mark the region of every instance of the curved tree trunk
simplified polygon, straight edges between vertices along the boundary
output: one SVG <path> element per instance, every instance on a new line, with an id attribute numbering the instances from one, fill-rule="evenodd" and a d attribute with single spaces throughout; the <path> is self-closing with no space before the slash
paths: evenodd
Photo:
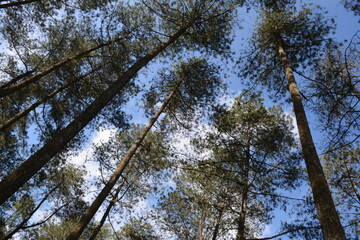
<path id="1" fill-rule="evenodd" d="M 116 182 L 122 174 L 124 170 L 127 166 L 135 153 L 151 128 L 169 103 L 172 98 L 179 87 L 181 83 L 184 78 L 181 78 L 176 85 L 173 90 L 168 96 L 155 114 L 150 120 L 138 137 L 132 145 L 127 153 L 118 165 L 112 176 L 110 178 L 107 183 L 91 205 L 82 216 L 79 222 L 75 226 L 73 230 L 70 234 L 65 240 L 77 240 L 80 236 L 90 221 L 106 198 L 109 194 Z"/>
<path id="2" fill-rule="evenodd" d="M 96 99 L 77 117 L 66 127 L 57 134 L 40 149 L 30 157 L 11 173 L 4 177 L 0 184 L 0 204 L 2 204 L 9 198 L 34 175 L 57 154 L 94 118 L 130 81 L 137 73 L 160 53 L 168 47 L 172 43 L 185 33 L 191 23 L 181 28 L 164 42 L 160 44 L 152 51 L 140 59 L 131 67 L 116 81 Z"/>
<path id="3" fill-rule="evenodd" d="M 284 68 L 285 74 L 288 81 L 288 88 L 290 92 L 296 118 L 297 125 L 298 127 L 300 140 L 308 174 L 317 212 L 318 218 L 320 222 L 324 237 L 327 240 L 345 240 L 345 234 L 335 207 L 328 184 L 315 147 L 307 119 L 298 87 L 295 80 L 291 66 L 287 57 L 283 41 L 279 34 L 277 37 L 279 55 Z"/>

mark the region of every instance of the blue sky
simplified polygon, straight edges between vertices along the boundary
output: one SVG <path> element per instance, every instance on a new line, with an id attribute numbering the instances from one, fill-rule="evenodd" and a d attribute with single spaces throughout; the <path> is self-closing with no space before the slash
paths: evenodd
<path id="1" fill-rule="evenodd" d="M 335 35 L 334 36 L 337 40 L 342 41 L 351 38 L 359 29 L 358 18 L 353 15 L 352 12 L 347 11 L 339 1 L 331 0 L 318 0 L 314 3 L 320 5 L 328 12 L 328 16 L 334 18 L 337 26 Z M 254 26 L 256 17 L 254 12 L 247 13 L 244 8 L 240 12 L 240 17 L 242 21 L 241 27 L 243 28 L 236 31 L 235 40 L 233 44 L 233 50 L 238 53 L 241 47 L 246 47 L 247 40 L 251 35 L 250 33 Z M 144 115 L 139 103 L 140 95 L 136 98 L 131 99 L 127 105 L 127 112 L 132 115 L 132 122 L 137 123 L 146 123 L 147 119 Z M 263 237 L 267 236 L 271 236 L 278 233 L 280 222 L 290 218 L 289 215 L 278 209 L 275 213 L 275 218 L 272 224 L 268 225 L 265 230 Z M 237 96 L 243 88 L 240 80 L 235 75 L 231 75 L 227 80 L 229 86 L 227 99 L 230 99 Z M 320 147 L 320 143 L 323 137 L 322 133 L 317 131 L 316 123 L 316 118 L 308 110 L 308 118 L 310 119 L 311 129 L 318 147 Z M 288 196 L 301 198 L 304 194 L 305 195 L 309 190 L 306 184 L 299 189 L 291 193 L 283 193 Z M 152 71 L 147 70 L 148 75 L 140 75 L 139 79 L 143 82 L 147 82 L 151 79 L 153 75 L 151 72 L 155 73 L 157 68 L 156 63 Z M 292 114 L 292 109 L 291 105 L 283 106 L 284 110 L 290 114 Z M 267 100 L 266 105 L 271 106 L 273 103 Z M 300 4 L 311 2 L 311 1 L 300 1 Z M 302 81 L 298 77 L 297 81 Z M 233 66 L 229 66 L 230 69 Z M 287 239 L 285 236 L 283 239 Z"/>
<path id="2" fill-rule="evenodd" d="M 328 17 L 334 17 L 337 25 L 336 33 L 334 37 L 340 41 L 351 38 L 359 28 L 358 18 L 353 16 L 352 12 L 347 11 L 338 0 L 319 0 L 314 2 L 324 7 L 328 12 Z M 236 38 L 233 45 L 233 50 L 238 53 L 241 47 L 246 47 L 246 43 L 254 26 L 254 20 L 257 18 L 253 12 L 248 13 L 244 10 L 240 10 L 240 17 L 242 20 L 242 26 L 243 28 L 236 31 Z M 140 95 L 136 98 L 132 98 L 127 105 L 126 110 L 127 113 L 132 115 L 131 123 L 146 123 L 148 119 L 145 117 L 141 108 L 140 99 Z M 289 216 L 282 211 L 278 210 L 275 213 L 276 216 L 273 223 L 267 226 L 263 237 L 267 236 L 271 236 L 278 233 L 279 225 L 280 221 L 283 220 L 289 219 Z M 227 100 L 235 97 L 240 93 L 243 88 L 240 80 L 234 75 L 229 75 L 231 76 L 227 79 L 229 86 Z M 316 124 L 311 124 L 316 122 L 316 118 L 308 111 L 308 116 L 310 120 L 311 128 L 316 142 L 319 148 L 322 137 L 322 133 L 317 131 Z M 306 184 L 303 187 L 292 193 L 283 193 L 289 196 L 296 197 L 300 197 L 308 192 Z M 153 75 L 151 72 L 155 72 L 157 68 L 156 64 L 153 65 L 152 71 L 148 70 L 148 75 L 140 75 L 139 79 L 142 82 L 148 82 Z M 99 139 L 108 137 L 109 131 L 106 132 L 94 134 L 94 138 L 93 141 L 99 141 Z M 285 106 L 283 106 L 284 110 L 290 114 L 292 113 L 292 108 L 289 104 Z M 273 103 L 267 100 L 266 105 L 271 106 Z M 84 153 L 89 149 L 90 145 L 89 144 Z M 301 1 L 299 2 L 306 3 L 311 1 Z M 93 168 L 96 166 L 89 165 L 89 168 Z M 78 158 L 77 161 L 81 162 L 82 160 Z"/>

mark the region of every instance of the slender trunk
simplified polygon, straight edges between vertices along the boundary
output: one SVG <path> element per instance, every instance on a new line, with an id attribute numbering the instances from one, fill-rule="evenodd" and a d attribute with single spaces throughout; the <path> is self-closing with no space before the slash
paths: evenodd
<path id="1" fill-rule="evenodd" d="M 202 215 L 199 221 L 199 225 L 198 229 L 199 235 L 199 240 L 205 240 L 203 233 L 204 226 L 205 224 L 205 219 Z"/>
<path id="2" fill-rule="evenodd" d="M 215 227 L 213 233 L 212 240 L 216 240 L 217 237 L 219 233 L 221 221 L 222 218 L 225 205 L 224 201 L 222 201 L 220 205 L 219 213 L 216 219 Z"/>
<path id="3" fill-rule="evenodd" d="M 249 187 L 249 181 L 250 161 L 250 127 L 248 130 L 248 142 L 246 148 L 246 153 L 244 167 L 244 189 L 242 194 L 242 198 L 240 215 L 238 221 L 238 230 L 236 238 L 236 240 L 245 240 L 245 224 L 247 208 L 248 193 Z"/>
<path id="4" fill-rule="evenodd" d="M 6 240 L 11 239 L 14 234 L 18 232 L 18 231 L 24 227 L 24 226 L 35 213 L 46 200 L 59 186 L 60 185 L 57 185 L 47 193 L 36 207 L 36 208 L 29 213 L 18 226 L 3 238 L 2 239 L 2 240 Z"/>
<path id="5" fill-rule="evenodd" d="M 0 4 L 0 9 L 3 8 L 5 8 L 17 6 L 27 4 L 34 2 L 42 1 L 40 0 L 24 0 L 22 1 L 12 2 L 10 3 Z"/>
<path id="6" fill-rule="evenodd" d="M 119 186 L 116 191 L 113 198 L 110 202 L 106 210 L 101 219 L 99 224 L 94 231 L 89 239 L 90 240 L 95 240 L 95 239 L 97 235 L 100 231 L 104 223 L 112 208 L 115 204 L 117 201 L 118 196 L 125 183 L 125 179 Z"/>
<path id="7" fill-rule="evenodd" d="M 318 218 L 320 222 L 324 237 L 327 240 L 345 240 L 345 234 L 333 201 L 329 187 L 314 144 L 308 123 L 299 90 L 294 77 L 293 72 L 286 54 L 283 41 L 280 35 L 277 36 L 279 56 L 284 68 L 285 74 L 288 81 L 288 86 L 293 104 L 297 125 L 298 127 L 300 140 L 308 174 L 317 212 Z"/>
<path id="8" fill-rule="evenodd" d="M 356 184 L 355 183 L 352 178 L 350 170 L 346 162 L 344 164 L 347 172 L 350 183 L 353 189 L 354 193 L 357 198 L 360 204 L 360 194 Z"/>
<path id="9" fill-rule="evenodd" d="M 26 72 L 19 75 L 6 82 L 1 85 L 0 86 L 0 90 L 5 88 L 13 84 L 21 79 L 26 77 L 32 74 L 36 71 L 36 67 L 35 69 L 28 71 L 26 71 Z"/>
<path id="10" fill-rule="evenodd" d="M 33 110 L 40 105 L 54 96 L 58 93 L 70 86 L 76 82 L 86 77 L 95 72 L 95 71 L 99 69 L 97 68 L 93 70 L 81 76 L 80 76 L 73 80 L 65 84 L 39 100 L 15 115 L 2 124 L 0 124 L 0 131 L 3 131 L 9 127 L 13 124 L 18 120 L 25 116 L 31 111 Z"/>
<path id="11" fill-rule="evenodd" d="M 184 78 L 181 78 L 176 85 L 173 90 L 169 95 L 155 114 L 150 120 L 134 143 L 132 145 L 124 157 L 119 164 L 111 177 L 107 183 L 91 205 L 82 216 L 80 220 L 76 225 L 73 230 L 70 234 L 65 240 L 74 240 L 78 239 L 85 228 L 97 211 L 106 198 L 117 181 L 130 161 L 132 157 L 135 153 L 151 128 L 157 120 L 158 118 L 169 103 L 172 98 L 179 87 Z"/>
<path id="12" fill-rule="evenodd" d="M 141 69 L 145 66 L 168 46 L 179 38 L 187 29 L 191 24 L 183 27 L 172 36 L 158 46 L 148 54 L 141 58 L 130 68 L 92 103 L 77 117 L 66 127 L 57 134 L 40 149 L 30 157 L 11 173 L 4 177 L 0 184 L 0 204 L 2 204 L 10 197 L 33 176 L 58 153 L 95 117 L 127 84 L 138 72 Z"/>
<path id="13" fill-rule="evenodd" d="M 27 86 L 32 83 L 33 83 L 52 72 L 58 69 L 73 60 L 81 58 L 96 50 L 106 46 L 110 45 L 115 42 L 125 39 L 129 34 L 129 33 L 124 37 L 120 38 L 106 42 L 95 47 L 90 48 L 82 52 L 67 58 L 52 65 L 43 71 L 31 76 L 16 84 L 14 84 L 5 88 L 0 89 L 0 97 L 4 97 L 13 93 Z M 2 85 L 9 85 L 9 82 L 13 82 L 15 80 L 13 79 Z"/>

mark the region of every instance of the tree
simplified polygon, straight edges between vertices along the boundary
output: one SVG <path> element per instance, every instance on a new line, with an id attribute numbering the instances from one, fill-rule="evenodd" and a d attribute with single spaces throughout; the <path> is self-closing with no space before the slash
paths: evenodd
<path id="1" fill-rule="evenodd" d="M 288 118 L 284 115 L 279 107 L 274 107 L 267 109 L 262 105 L 262 100 L 258 94 L 249 94 L 236 98 L 231 108 L 219 109 L 214 115 L 212 124 L 208 131 L 203 132 L 203 137 L 194 138 L 195 156 L 190 156 L 178 167 L 182 170 L 176 178 L 176 189 L 161 199 L 159 207 L 165 223 L 166 229 L 175 233 L 179 238 L 192 239 L 200 234 L 206 239 L 229 238 L 246 239 L 260 233 L 262 226 L 271 220 L 271 210 L 279 203 L 285 204 L 286 200 L 276 190 L 294 188 L 300 181 L 300 169 L 297 169 L 299 157 L 295 150 L 295 143 L 290 131 L 292 127 Z M 203 159 L 197 159 L 203 154 Z"/>
<path id="2" fill-rule="evenodd" d="M 356 33 L 345 48 L 333 41 L 326 45 L 325 54 L 317 59 L 311 73 L 313 78 L 306 77 L 311 81 L 308 87 L 311 96 L 317 107 L 315 112 L 318 116 L 319 120 L 322 124 L 324 132 L 328 133 L 327 151 L 331 151 L 348 145 L 355 144 L 359 137 L 357 133 L 359 129 L 358 120 L 360 116 L 358 104 L 360 100 L 359 83 L 359 78 L 357 72 L 359 71 L 358 56 L 358 33 Z"/>
<path id="3" fill-rule="evenodd" d="M 358 187 L 360 179 L 359 172 L 359 166 L 357 158 L 359 154 L 359 147 L 353 146 L 347 146 L 334 151 L 328 152 L 324 157 L 325 171 L 329 180 L 330 185 L 332 186 L 335 198 L 334 199 L 343 221 L 348 227 L 346 229 L 347 239 L 356 239 L 359 234 L 360 229 L 359 228 L 358 218 L 360 207 L 360 195 Z"/>
<path id="4" fill-rule="evenodd" d="M 325 239 L 345 239 L 344 229 L 341 225 L 339 217 L 334 204 L 328 184 L 326 179 L 313 141 L 303 105 L 301 95 L 293 73 L 293 69 L 300 69 L 311 62 L 314 56 L 318 55 L 318 50 L 331 28 L 321 14 L 315 12 L 309 8 L 304 8 L 298 12 L 291 4 L 277 2 L 274 6 L 263 10 L 261 21 L 256 32 L 253 39 L 253 43 L 256 49 L 261 51 L 261 55 L 257 54 L 255 59 L 251 62 L 252 66 L 248 65 L 248 68 L 256 71 L 246 73 L 254 78 L 259 77 L 265 85 L 271 85 L 272 89 L 284 90 L 283 80 L 287 81 L 287 85 L 291 98 L 295 114 L 304 157 L 316 208 Z M 261 77 L 261 69 L 265 69 L 266 75 L 265 79 Z M 285 74 L 280 76 L 281 67 Z"/>
<path id="5" fill-rule="evenodd" d="M 154 230 L 152 226 L 148 223 L 147 222 L 140 219 L 131 218 L 130 221 L 121 228 L 119 234 L 121 237 L 121 239 L 128 240 L 139 240 L 143 239 L 150 240 L 154 240 L 161 239 L 156 235 Z"/>
<path id="6" fill-rule="evenodd" d="M 9 239 L 16 234 L 22 236 L 24 236 L 33 232 L 40 226 L 56 219 L 69 219 L 76 218 L 78 213 L 84 206 L 84 202 L 82 199 L 83 191 L 82 189 L 84 181 L 84 172 L 70 165 L 62 166 L 60 163 L 56 169 L 44 169 L 37 181 L 42 183 L 33 183 L 36 187 L 29 185 L 25 191 L 24 189 L 22 194 L 10 204 L 7 206 L 3 206 L 5 211 L 2 217 L 6 231 L 4 231 L 4 239 Z M 43 216 L 33 217 L 40 211 L 44 212 Z"/>
<path id="7" fill-rule="evenodd" d="M 358 16 L 359 14 L 360 16 L 360 4 L 357 2 L 346 0 L 342 0 L 341 2 L 343 3 L 344 7 L 354 12 L 354 14 Z"/>
<path id="8" fill-rule="evenodd" d="M 230 1 L 219 2 L 215 4 L 210 4 L 208 9 L 203 7 L 208 5 L 203 1 L 196 1 L 194 7 L 185 13 L 180 17 L 177 11 L 177 5 L 168 9 L 169 13 L 176 14 L 178 19 L 168 19 L 164 18 L 162 24 L 166 22 L 171 22 L 171 24 L 167 24 L 165 30 L 171 35 L 168 39 L 157 45 L 151 51 L 137 59 L 135 63 L 127 70 L 100 95 L 79 114 L 64 128 L 58 131 L 44 146 L 31 156 L 10 174 L 6 175 L 0 184 L 1 192 L 1 201 L 2 203 L 12 195 L 27 181 L 34 175 L 58 153 L 114 98 L 136 75 L 145 66 L 153 59 L 170 45 L 183 35 L 188 36 L 194 36 L 198 34 L 202 34 L 209 30 L 210 32 L 210 26 L 215 26 L 220 35 L 215 34 L 211 27 L 211 33 L 222 37 L 217 39 L 219 41 L 204 42 L 196 42 L 192 44 L 202 45 L 204 50 L 208 48 L 212 51 L 217 51 L 216 46 L 220 51 L 227 47 L 229 43 L 226 33 L 230 29 L 226 28 L 229 23 L 230 13 L 228 6 L 223 3 L 234 3 Z M 164 9 L 160 8 L 156 13 L 161 16 Z M 224 24 L 225 28 L 222 28 L 223 25 L 211 25 L 220 23 Z M 175 30 L 167 27 L 176 25 Z M 197 41 L 205 38 L 198 37 Z M 158 2 L 155 6 L 159 8 Z M 202 9 L 207 9 L 204 13 Z M 155 9 L 150 8 L 152 12 Z M 174 2 L 175 5 L 180 3 Z M 177 22 L 172 21 L 177 20 Z"/>
<path id="9" fill-rule="evenodd" d="M 173 71 L 167 74 L 165 73 L 161 78 L 169 84 L 164 86 L 166 87 L 170 85 L 171 92 L 164 100 L 162 104 L 136 139 L 128 150 L 103 188 L 91 205 L 82 216 L 80 220 L 76 225 L 71 233 L 67 238 L 68 240 L 73 239 L 78 239 L 81 234 L 87 225 L 98 210 L 128 165 L 148 133 L 159 117 L 170 102 L 173 102 L 173 97 L 183 94 L 184 100 L 187 98 L 193 98 L 198 99 L 200 103 L 214 95 L 213 90 L 217 88 L 219 80 L 216 75 L 216 71 L 213 66 L 208 65 L 206 61 L 202 59 L 193 59 L 186 63 L 181 63 L 180 66 Z M 197 104 L 197 101 L 184 101 L 185 104 Z M 198 91 L 192 92 L 196 86 L 200 90 Z M 184 86 L 182 91 L 178 93 L 178 89 L 181 89 L 180 86 Z M 201 87 L 206 87 L 206 91 L 201 91 Z M 206 84 L 202 84 L 206 80 L 211 80 Z M 192 93 L 196 93 L 194 97 Z"/>

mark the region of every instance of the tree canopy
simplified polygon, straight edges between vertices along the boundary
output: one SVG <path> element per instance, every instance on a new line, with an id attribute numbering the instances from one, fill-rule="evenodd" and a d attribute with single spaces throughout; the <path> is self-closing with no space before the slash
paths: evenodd
<path id="1" fill-rule="evenodd" d="M 360 187 L 359 164 L 359 31 L 354 29 L 348 36 L 339 36 L 334 13 L 312 1 L 280 0 L 100 0 L 5 0 L 0 3 L 0 239 L 213 239 L 249 240 L 254 239 L 357 239 L 359 234 Z M 338 0 L 337 8 L 357 25 L 360 5 L 352 1 Z"/>

